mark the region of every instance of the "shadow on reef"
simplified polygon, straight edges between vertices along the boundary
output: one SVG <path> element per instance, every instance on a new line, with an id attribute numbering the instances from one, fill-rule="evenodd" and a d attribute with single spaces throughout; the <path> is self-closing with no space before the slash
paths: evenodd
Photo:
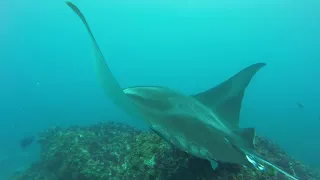
<path id="1" fill-rule="evenodd" d="M 210 180 L 214 179 L 221 180 L 277 180 L 288 179 L 282 175 L 272 170 L 263 173 L 254 169 L 232 164 L 220 163 L 218 168 L 214 171 L 208 161 L 194 157 L 171 146 L 152 132 L 143 132 L 126 125 L 113 122 L 109 122 L 104 124 L 99 124 L 88 127 L 71 127 L 66 129 L 58 128 L 53 128 L 39 134 L 39 141 L 41 148 L 40 161 L 32 165 L 23 172 L 18 172 L 9 179 L 12 180 L 127 180 L 131 179 L 142 180 Z M 264 158 L 303 180 L 320 179 L 319 174 L 291 158 L 275 144 L 261 137 L 257 137 L 256 142 L 257 150 Z"/>

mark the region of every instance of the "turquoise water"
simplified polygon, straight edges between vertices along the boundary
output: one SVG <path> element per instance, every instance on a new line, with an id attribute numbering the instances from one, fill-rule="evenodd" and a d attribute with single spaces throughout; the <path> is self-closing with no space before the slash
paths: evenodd
<path id="1" fill-rule="evenodd" d="M 315 0 L 303 1 L 204 1 L 188 0 L 126 1 L 113 0 L 95 1 L 73 1 L 84 12 L 112 71 L 122 87 L 137 85 L 160 85 L 176 89 L 188 94 L 205 90 L 221 82 L 248 65 L 258 62 L 264 62 L 268 65 L 257 73 L 247 90 L 244 98 L 241 116 L 242 127 L 252 126 L 257 128 L 258 134 L 268 137 L 278 143 L 290 154 L 298 159 L 314 166 L 320 166 L 320 159 L 318 153 L 320 149 L 319 133 L 320 127 L 320 87 L 318 81 L 320 74 L 320 2 Z M 142 128 L 142 123 L 129 118 L 104 96 L 96 80 L 93 65 L 91 42 L 80 21 L 66 5 L 64 1 L 38 1 L 28 2 L 16 0 L 5 0 L 0 2 L 0 83 L 0 178 L 36 160 L 38 156 L 38 147 L 35 145 L 25 151 L 20 150 L 19 139 L 27 135 L 35 134 L 52 126 L 85 125 L 108 120 L 124 121 Z M 297 101 L 304 105 L 303 110 L 297 106 Z"/>

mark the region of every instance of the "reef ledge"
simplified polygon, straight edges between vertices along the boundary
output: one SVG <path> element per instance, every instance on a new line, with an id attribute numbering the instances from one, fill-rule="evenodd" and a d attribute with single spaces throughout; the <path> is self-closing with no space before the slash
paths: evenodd
<path id="1" fill-rule="evenodd" d="M 216 170 L 212 170 L 209 162 L 192 156 L 173 147 L 158 136 L 152 132 L 141 131 L 124 124 L 112 122 L 97 124 L 87 127 L 52 128 L 40 133 L 38 140 L 41 147 L 40 160 L 21 172 L 16 173 L 8 180 L 128 180 L 132 179 L 141 180 L 210 180 L 214 179 L 221 180 L 284 180 L 288 178 L 273 170 L 269 170 L 266 172 L 260 172 L 254 169 L 232 164 L 220 163 Z M 280 167 L 284 170 L 302 180 L 320 179 L 319 172 L 295 160 L 289 156 L 276 144 L 262 137 L 256 136 L 256 143 L 257 150 L 264 158 Z"/>

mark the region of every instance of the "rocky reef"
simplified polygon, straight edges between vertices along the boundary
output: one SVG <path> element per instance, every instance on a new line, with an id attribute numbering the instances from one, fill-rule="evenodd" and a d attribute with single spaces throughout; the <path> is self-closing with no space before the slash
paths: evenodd
<path id="1" fill-rule="evenodd" d="M 52 128 L 40 133 L 38 141 L 41 147 L 40 161 L 31 165 L 27 169 L 22 172 L 18 172 L 11 177 L 10 180 L 127 180 L 131 179 L 142 180 L 210 180 L 214 179 L 221 180 L 282 180 L 288 179 L 271 168 L 264 172 L 258 171 L 254 169 L 232 164 L 219 163 L 219 167 L 215 170 L 212 170 L 210 163 L 206 160 L 199 159 L 177 149 L 167 143 L 158 136 L 152 132 L 144 132 L 123 124 L 112 122 L 98 124 L 88 127 Z M 313 170 L 288 156 L 281 148 L 274 143 L 261 137 L 257 137 L 256 140 L 257 151 L 267 160 L 277 165 L 286 171 L 302 180 L 320 179 L 319 173 Z"/>

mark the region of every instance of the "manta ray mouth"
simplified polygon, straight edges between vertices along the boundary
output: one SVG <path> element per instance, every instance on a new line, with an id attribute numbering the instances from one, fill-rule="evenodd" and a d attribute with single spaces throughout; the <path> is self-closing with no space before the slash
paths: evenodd
<path id="1" fill-rule="evenodd" d="M 247 160 L 257 169 L 261 171 L 265 171 L 265 167 L 261 164 L 256 162 L 257 161 L 253 159 L 256 159 L 254 157 L 250 155 L 246 155 Z"/>

